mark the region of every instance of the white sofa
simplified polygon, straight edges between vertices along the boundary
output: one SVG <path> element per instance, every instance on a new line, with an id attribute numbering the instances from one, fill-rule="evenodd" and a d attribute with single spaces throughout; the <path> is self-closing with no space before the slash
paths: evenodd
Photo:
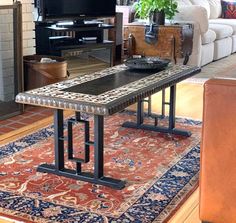
<path id="1" fill-rule="evenodd" d="M 224 57 L 228 56 L 236 51 L 236 19 L 228 19 L 220 18 L 222 11 L 221 4 L 221 0 L 177 0 L 178 4 L 178 12 L 174 18 L 174 22 L 181 23 L 189 22 L 194 24 L 193 51 L 190 57 L 189 64 L 201 66 L 205 65 L 213 61 L 218 60 Z"/>

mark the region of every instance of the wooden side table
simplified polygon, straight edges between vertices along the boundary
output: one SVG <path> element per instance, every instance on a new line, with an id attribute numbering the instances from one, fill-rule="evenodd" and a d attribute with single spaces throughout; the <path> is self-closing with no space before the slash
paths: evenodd
<path id="1" fill-rule="evenodd" d="M 169 58 L 173 59 L 176 63 L 177 58 L 184 58 L 184 64 L 187 64 L 189 57 L 192 53 L 193 37 L 193 24 L 179 24 L 160 26 L 154 26 L 153 31 L 157 39 L 154 44 L 148 44 L 145 40 L 145 33 L 149 32 L 150 27 L 142 24 L 136 24 L 132 23 L 124 26 L 124 40 L 126 40 L 126 45 L 127 51 L 126 55 L 130 56 L 134 55 L 157 56 L 165 58 Z"/>

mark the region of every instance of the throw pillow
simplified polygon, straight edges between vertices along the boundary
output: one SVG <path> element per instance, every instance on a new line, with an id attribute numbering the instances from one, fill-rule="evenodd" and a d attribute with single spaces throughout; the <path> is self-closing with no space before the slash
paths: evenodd
<path id="1" fill-rule="evenodd" d="M 221 1 L 222 7 L 222 18 L 232 19 L 236 19 L 236 1 L 231 1 L 223 0 Z"/>

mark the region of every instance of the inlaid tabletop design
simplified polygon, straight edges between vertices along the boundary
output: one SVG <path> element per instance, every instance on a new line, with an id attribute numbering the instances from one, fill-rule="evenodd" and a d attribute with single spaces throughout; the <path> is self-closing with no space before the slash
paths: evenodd
<path id="1" fill-rule="evenodd" d="M 171 65 L 165 70 L 159 72 L 155 71 L 138 71 L 130 70 L 124 64 L 105 69 L 105 70 L 82 76 L 43 87 L 18 94 L 16 97 L 16 102 L 20 103 L 53 108 L 60 109 L 72 110 L 102 115 L 109 115 L 117 112 L 134 103 L 139 99 L 144 98 L 162 89 L 177 83 L 187 78 L 192 76 L 200 71 L 200 68 L 183 65 Z"/>

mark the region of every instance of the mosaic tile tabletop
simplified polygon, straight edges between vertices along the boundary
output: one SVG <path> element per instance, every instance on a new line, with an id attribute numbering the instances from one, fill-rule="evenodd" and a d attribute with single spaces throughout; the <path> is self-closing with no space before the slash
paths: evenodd
<path id="1" fill-rule="evenodd" d="M 141 71 L 142 73 L 135 72 L 132 74 L 130 70 L 123 64 L 117 66 L 111 67 L 101 71 L 86 75 L 77 77 L 73 79 L 68 80 L 18 94 L 16 97 L 16 102 L 20 103 L 66 110 L 72 110 L 101 115 L 110 115 L 115 113 L 138 101 L 138 100 L 146 97 L 152 95 L 152 94 L 177 83 L 200 72 L 200 68 L 183 65 L 174 65 L 170 66 L 165 70 L 158 72 Z M 118 78 L 126 74 L 129 74 L 129 78 Z M 109 86 L 111 79 L 114 79 L 112 83 L 113 83 L 115 87 Z M 138 75 L 142 78 L 136 78 L 131 75 Z M 120 83 L 117 84 L 117 78 Z M 100 80 L 101 86 L 98 84 Z M 107 81 L 107 87 L 106 83 L 102 83 Z"/>

